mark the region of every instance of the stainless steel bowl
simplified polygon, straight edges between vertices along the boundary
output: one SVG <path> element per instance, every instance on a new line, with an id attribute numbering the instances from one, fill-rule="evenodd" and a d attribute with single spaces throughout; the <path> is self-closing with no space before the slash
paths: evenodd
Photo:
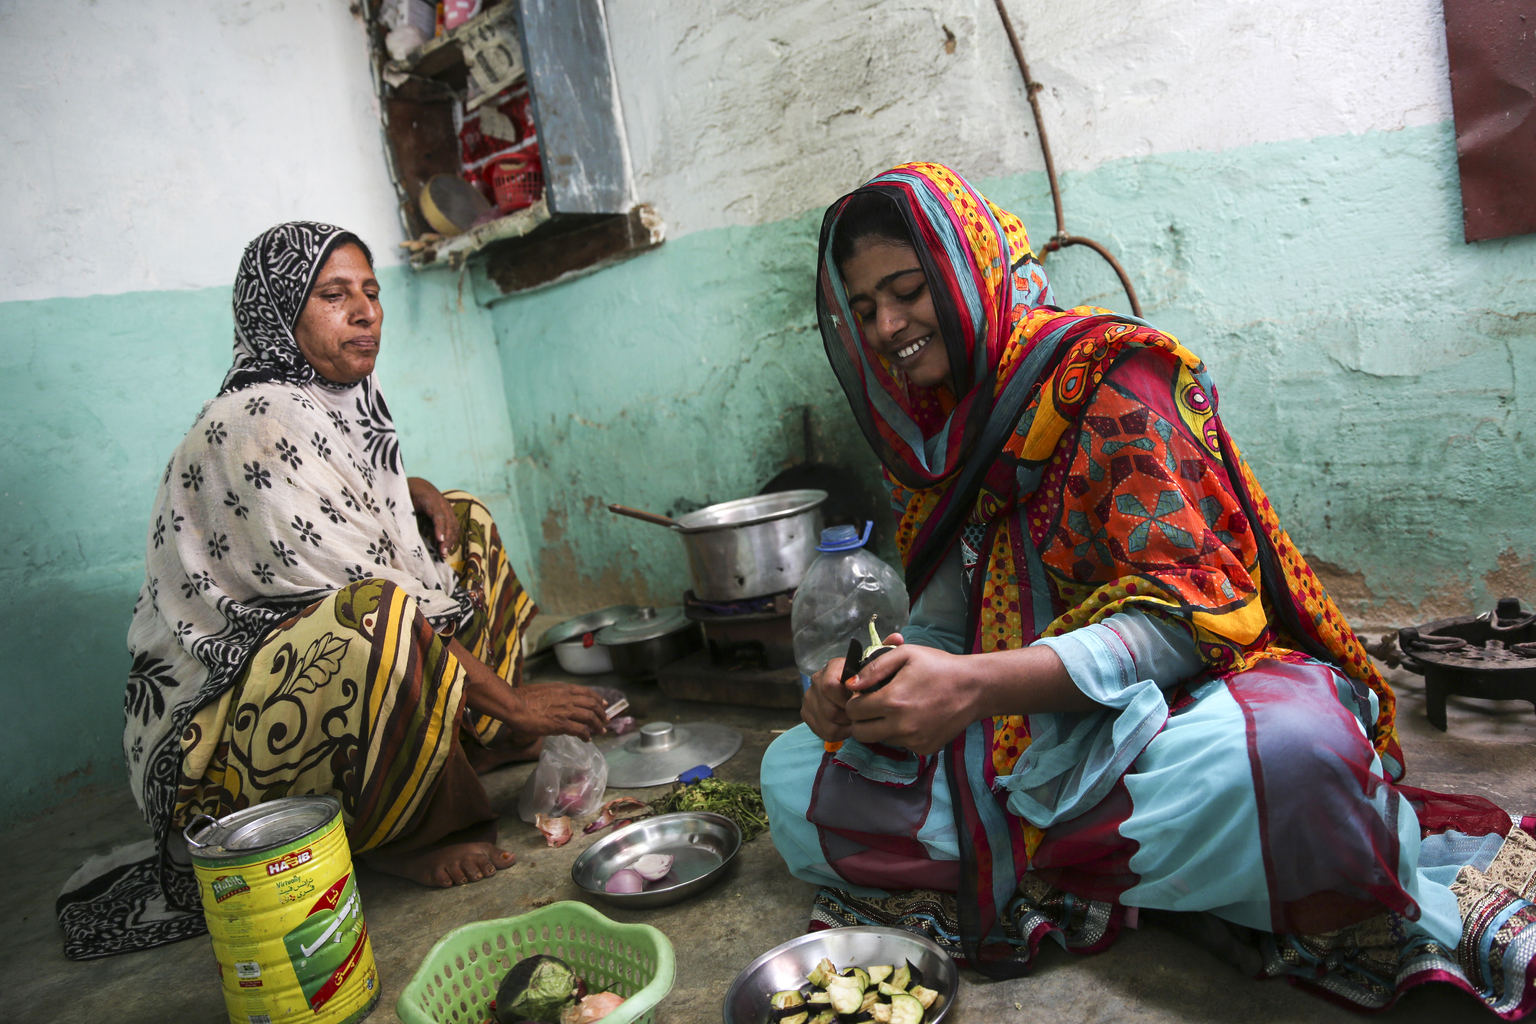
<path id="1" fill-rule="evenodd" d="M 694 594 L 703 601 L 730 601 L 782 592 L 798 586 L 817 556 L 816 546 L 822 529 L 822 506 L 828 496 L 826 491 L 808 489 L 771 493 L 717 504 L 677 517 L 675 527 L 686 550 Z"/>
<path id="2" fill-rule="evenodd" d="M 741 830 L 730 818 L 707 812 L 682 812 L 643 819 L 619 830 L 589 847 L 572 865 L 572 879 L 579 888 L 615 906 L 632 909 L 660 907 L 687 899 L 706 889 L 721 877 L 741 846 Z M 672 873 L 676 881 L 664 887 L 631 894 L 606 893 L 603 886 L 611 875 L 646 854 L 670 854 L 675 858 Z"/>
<path id="3" fill-rule="evenodd" d="M 767 1024 L 771 1017 L 769 1001 L 774 992 L 802 988 L 807 975 L 824 956 L 839 968 L 888 964 L 898 967 L 908 960 L 923 974 L 923 985 L 938 992 L 938 998 L 924 1016 L 924 1024 L 936 1024 L 946 1016 L 958 994 L 958 972 L 954 963 L 934 942 L 924 936 L 900 929 L 880 927 L 844 927 L 801 935 L 769 950 L 740 972 L 726 994 L 723 1009 L 724 1024 Z"/>

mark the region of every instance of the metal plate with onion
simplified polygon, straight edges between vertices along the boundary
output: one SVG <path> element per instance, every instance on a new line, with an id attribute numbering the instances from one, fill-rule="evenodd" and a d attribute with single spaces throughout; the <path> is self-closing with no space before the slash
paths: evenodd
<path id="1" fill-rule="evenodd" d="M 774 992 L 799 989 L 806 984 L 807 975 L 824 956 L 839 969 L 883 965 L 898 967 L 909 961 L 923 973 L 923 985 L 939 993 L 937 999 L 924 1015 L 924 1024 L 939 1024 L 954 1004 L 958 991 L 958 972 L 954 962 L 933 941 L 922 935 L 897 928 L 855 926 L 829 929 L 798 936 L 764 953 L 739 973 L 726 994 L 723 1009 L 724 1024 L 768 1024 L 772 1017 L 770 999 Z"/>
<path id="2" fill-rule="evenodd" d="M 742 734 L 729 727 L 712 723 L 689 723 L 651 722 L 642 726 L 639 731 L 623 738 L 602 750 L 609 767 L 608 786 L 618 789 L 643 788 L 674 783 L 681 773 L 702 764 L 714 768 L 730 759 L 742 746 Z"/>
<path id="3" fill-rule="evenodd" d="M 580 889 L 613 905 L 631 909 L 658 907 L 680 902 L 708 888 L 721 877 L 741 847 L 741 829 L 728 817 L 707 812 L 681 812 L 643 819 L 621 829 L 593 844 L 578 857 L 572 867 L 572 879 Z M 667 883 L 638 893 L 607 893 L 603 888 L 609 877 L 647 854 L 665 854 L 675 857 Z"/>

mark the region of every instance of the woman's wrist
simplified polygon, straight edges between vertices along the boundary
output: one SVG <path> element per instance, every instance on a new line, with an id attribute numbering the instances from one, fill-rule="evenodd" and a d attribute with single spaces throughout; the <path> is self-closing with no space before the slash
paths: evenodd
<path id="1" fill-rule="evenodd" d="M 1100 706 L 1084 694 L 1072 680 L 1059 656 L 1050 647 L 1041 645 L 968 656 L 976 661 L 975 720 L 992 717 L 1092 710 Z"/>

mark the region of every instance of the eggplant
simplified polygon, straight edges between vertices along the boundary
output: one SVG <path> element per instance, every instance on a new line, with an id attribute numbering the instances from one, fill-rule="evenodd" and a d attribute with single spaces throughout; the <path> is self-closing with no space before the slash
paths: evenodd
<path id="1" fill-rule="evenodd" d="M 898 994 L 891 999 L 891 1024 L 922 1024 L 924 1013 L 924 1008 L 918 1000 L 907 994 Z"/>
<path id="2" fill-rule="evenodd" d="M 871 1019 L 877 1024 L 890 1024 L 892 1017 L 892 1008 L 889 1002 L 877 1002 L 870 1008 Z"/>
<path id="3" fill-rule="evenodd" d="M 872 984 L 877 984 L 887 979 L 893 973 L 894 969 L 891 965 L 880 965 L 867 968 L 868 976 Z"/>
<path id="4" fill-rule="evenodd" d="M 912 982 L 911 975 L 911 965 L 909 963 L 895 970 L 886 983 L 882 984 L 881 991 L 885 992 L 887 986 L 894 992 L 905 992 Z"/>
<path id="5" fill-rule="evenodd" d="M 545 954 L 536 954 L 515 963 L 499 983 L 496 996 L 496 1012 L 498 1023 L 510 1024 L 514 1022 L 533 1021 L 542 1024 L 558 1024 L 562 1010 L 578 1001 L 583 993 L 577 990 L 584 987 L 573 970 L 560 958 Z"/>
<path id="6" fill-rule="evenodd" d="M 808 1024 L 837 1024 L 837 1016 L 832 1010 L 828 1009 L 817 1014 Z"/>
<path id="7" fill-rule="evenodd" d="M 859 981 L 861 990 L 868 989 L 871 982 L 870 975 L 861 968 L 855 967 L 849 967 L 840 972 L 841 976 L 854 978 Z"/>
<path id="8" fill-rule="evenodd" d="M 776 992 L 769 1001 L 773 1011 L 771 1019 L 780 1024 L 807 1024 L 810 1015 L 800 992 L 792 990 Z"/>
<path id="9" fill-rule="evenodd" d="M 855 977 L 836 976 L 831 979 L 826 987 L 831 999 L 832 1008 L 840 1015 L 854 1014 L 859 1011 L 863 1002 L 864 988 Z"/>
<path id="10" fill-rule="evenodd" d="M 817 989 L 810 993 L 806 998 L 807 1004 L 830 1004 L 830 995 L 823 989 Z"/>
<path id="11" fill-rule="evenodd" d="M 925 1010 L 931 1008 L 938 996 L 937 991 L 925 987 L 920 984 L 915 984 L 909 989 L 908 994 L 919 1001 Z"/>
<path id="12" fill-rule="evenodd" d="M 819 988 L 826 988 L 831 979 L 837 976 L 837 969 L 828 959 L 823 958 L 807 976 L 807 980 L 813 985 Z"/>

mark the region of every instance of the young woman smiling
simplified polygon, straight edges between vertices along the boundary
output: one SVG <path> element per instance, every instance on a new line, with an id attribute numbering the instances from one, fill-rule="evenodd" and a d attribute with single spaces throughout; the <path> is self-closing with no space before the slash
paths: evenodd
<path id="1" fill-rule="evenodd" d="M 1449 980 L 1510 1017 L 1535 1006 L 1536 906 L 1496 879 L 1536 855 L 1536 841 L 1491 803 L 1403 787 L 1393 694 L 1285 532 L 1218 415 L 1216 393 L 1204 364 L 1176 340 L 1141 321 L 1094 308 L 1058 309 L 1020 222 L 940 164 L 908 164 L 886 172 L 831 206 L 822 224 L 817 312 L 828 359 L 889 481 L 913 613 L 897 647 L 843 683 L 841 658 L 816 675 L 802 702 L 804 724 L 773 743 L 763 761 L 762 783 L 775 843 L 796 876 L 819 884 L 814 923 L 901 925 L 927 934 L 993 977 L 1022 974 L 1046 933 L 1080 952 L 1105 948 L 1135 911 L 1198 912 L 1258 950 L 1268 975 L 1290 975 L 1364 1007 L 1382 1008 L 1423 980 Z"/>

